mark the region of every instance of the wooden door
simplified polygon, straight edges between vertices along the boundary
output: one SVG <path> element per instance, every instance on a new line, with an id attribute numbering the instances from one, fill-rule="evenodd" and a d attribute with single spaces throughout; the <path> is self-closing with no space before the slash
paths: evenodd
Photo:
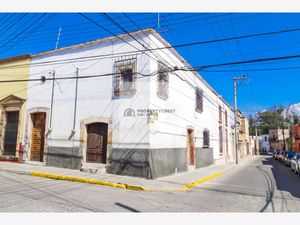
<path id="1" fill-rule="evenodd" d="M 32 134 L 31 153 L 31 160 L 36 161 L 43 161 L 44 145 L 45 127 L 46 117 L 46 113 L 34 113 L 32 116 L 33 123 Z"/>
<path id="2" fill-rule="evenodd" d="M 106 163 L 107 147 L 107 140 L 108 124 L 104 123 L 92 123 L 94 124 L 89 124 L 87 127 L 87 151 L 86 160 L 87 162 L 98 163 Z"/>
<path id="3" fill-rule="evenodd" d="M 19 122 L 19 111 L 14 111 L 12 112 L 6 112 L 6 124 L 5 128 L 4 145 L 4 155 L 6 155 L 15 156 L 16 152 L 17 144 L 18 126 Z"/>
<path id="4" fill-rule="evenodd" d="M 195 146 L 194 133 L 192 129 L 188 129 L 187 132 L 188 145 L 187 146 L 188 163 L 188 165 L 195 165 Z"/>

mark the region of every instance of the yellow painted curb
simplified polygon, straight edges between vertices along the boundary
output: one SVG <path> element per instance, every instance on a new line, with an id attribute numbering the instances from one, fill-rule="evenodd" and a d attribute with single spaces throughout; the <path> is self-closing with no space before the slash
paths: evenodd
<path id="1" fill-rule="evenodd" d="M 132 190 L 139 191 L 148 191 L 150 190 L 145 187 L 141 186 L 137 186 L 120 183 L 112 182 L 108 181 L 96 180 L 87 178 L 83 178 L 68 176 L 58 175 L 54 174 L 50 174 L 38 172 L 30 172 L 29 175 L 32 176 L 42 177 L 51 179 L 64 180 L 75 182 L 87 183 L 92 184 L 107 186 L 109 186 L 119 188 Z"/>
<path id="2" fill-rule="evenodd" d="M 30 172 L 29 175 L 32 176 L 48 178 L 50 179 L 65 180 L 73 182 L 87 183 L 92 184 L 107 186 L 118 188 L 133 190 L 138 191 L 185 191 L 190 189 L 194 187 L 199 184 L 212 179 L 224 173 L 224 171 L 220 171 L 220 172 L 215 173 L 208 176 L 200 179 L 194 182 L 188 184 L 184 186 L 180 189 L 174 189 L 170 190 L 158 189 L 157 190 L 153 189 L 149 189 L 143 186 L 138 186 L 121 183 L 112 182 L 108 181 L 98 180 L 93 179 L 76 177 L 68 176 L 38 172 Z"/>
<path id="3" fill-rule="evenodd" d="M 188 190 L 194 187 L 199 184 L 212 179 L 218 176 L 219 176 L 225 172 L 223 171 L 219 171 L 221 172 L 217 172 L 206 177 L 200 179 L 194 182 L 188 184 L 182 187 L 184 188 L 181 189 L 185 190 Z"/>

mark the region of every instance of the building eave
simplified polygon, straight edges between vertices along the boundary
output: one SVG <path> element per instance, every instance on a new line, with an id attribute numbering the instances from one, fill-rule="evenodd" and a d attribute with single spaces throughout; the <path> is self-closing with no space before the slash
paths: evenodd
<path id="1" fill-rule="evenodd" d="M 32 57 L 32 55 L 30 54 L 22 54 L 24 55 L 20 55 L 12 57 L 1 59 L 0 60 L 0 64 L 10 63 L 16 61 L 28 59 L 31 59 Z"/>

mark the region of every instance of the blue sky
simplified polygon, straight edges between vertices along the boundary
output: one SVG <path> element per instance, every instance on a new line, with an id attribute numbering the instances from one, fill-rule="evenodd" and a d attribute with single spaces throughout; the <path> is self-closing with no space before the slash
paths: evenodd
<path id="1" fill-rule="evenodd" d="M 229 104 L 233 106 L 233 76 L 247 75 L 251 78 L 239 86 L 238 93 L 238 106 L 246 114 L 254 113 L 259 110 L 266 109 L 276 105 L 287 105 L 300 102 L 299 86 L 300 82 L 300 69 L 286 69 L 266 71 L 246 71 L 250 70 L 273 69 L 299 66 L 300 59 L 294 59 L 260 63 L 211 68 L 199 72 L 211 85 Z M 184 43 L 217 39 L 229 37 L 295 28 L 299 27 L 300 14 L 293 13 L 176 13 L 160 13 L 160 34 L 173 45 Z M 0 52 L 0 59 L 27 53 L 35 53 L 54 49 L 58 30 L 61 25 L 62 29 L 59 47 L 66 46 L 111 35 L 75 13 L 59 13 L 49 21 L 46 20 L 53 14 L 49 14 L 41 18 L 48 22 L 39 28 L 31 27 L 32 31 L 25 30 L 19 38 L 12 39 L 17 33 L 22 31 L 29 24 L 39 18 L 43 14 L 19 14 L 15 13 L 11 14 L 1 13 L 0 18 L 2 22 L 0 26 L 1 37 Z M 179 48 L 176 49 L 191 65 L 196 66 L 261 58 L 300 54 L 300 31 L 295 32 L 223 42 Z M 126 13 L 141 29 L 150 27 L 158 29 L 158 13 Z M 120 29 L 105 19 L 102 15 L 88 13 L 87 15 L 116 34 L 123 33 Z M 109 15 L 117 21 L 128 31 L 138 29 L 121 13 L 109 13 Z M 212 72 L 212 70 L 230 70 L 230 72 Z"/>

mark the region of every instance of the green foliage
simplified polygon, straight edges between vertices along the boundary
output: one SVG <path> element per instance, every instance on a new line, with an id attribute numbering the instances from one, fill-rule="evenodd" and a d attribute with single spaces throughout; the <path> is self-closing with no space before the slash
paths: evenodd
<path id="1" fill-rule="evenodd" d="M 291 120 L 283 115 L 284 113 L 284 107 L 280 106 L 275 106 L 271 109 L 266 111 L 258 112 L 255 119 L 254 119 L 252 115 L 249 116 L 249 127 L 250 131 L 249 131 L 251 135 L 255 135 L 255 123 L 258 127 L 258 128 L 261 132 L 261 134 L 268 134 L 270 128 L 271 129 L 276 129 L 278 128 L 283 129 L 288 127 L 288 125 L 291 125 L 293 120 Z"/>

